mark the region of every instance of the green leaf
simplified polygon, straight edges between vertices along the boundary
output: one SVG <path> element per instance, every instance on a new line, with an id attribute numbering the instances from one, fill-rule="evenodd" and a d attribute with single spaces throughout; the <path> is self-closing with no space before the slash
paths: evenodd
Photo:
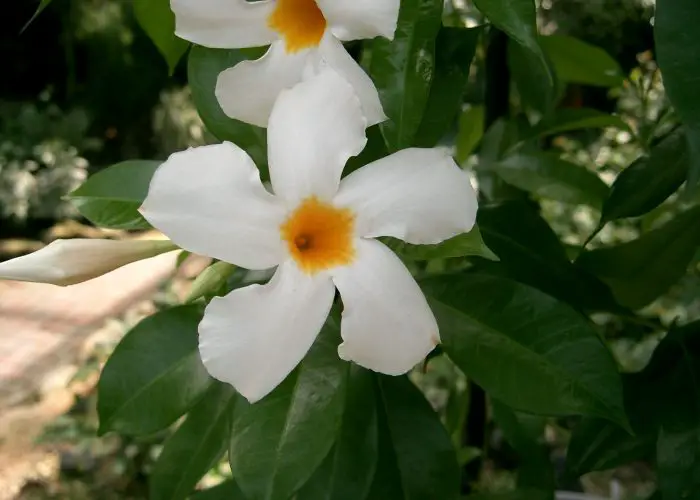
<path id="1" fill-rule="evenodd" d="M 554 81 L 545 56 L 538 42 L 536 19 L 536 8 L 534 0 L 475 0 L 475 5 L 497 28 L 506 33 L 519 44 L 530 52 L 535 57 L 529 58 L 537 67 L 532 70 L 548 77 L 542 82 L 546 86 L 542 92 L 548 92 L 554 88 Z"/>
<path id="2" fill-rule="evenodd" d="M 657 60 L 663 76 L 664 86 L 673 105 L 685 124 L 692 160 L 688 176 L 688 188 L 694 188 L 700 181 L 700 101 L 697 97 L 698 81 L 700 81 L 700 37 L 695 33 L 700 22 L 700 3 L 695 0 L 657 0 L 654 27 Z"/>
<path id="3" fill-rule="evenodd" d="M 686 178 L 689 161 L 685 136 L 682 129 L 678 128 L 664 138 L 654 146 L 648 156 L 643 156 L 635 161 L 620 174 L 612 185 L 608 199 L 604 202 L 599 228 L 613 220 L 643 215 L 657 207 L 679 188 Z"/>
<path id="4" fill-rule="evenodd" d="M 181 306 L 159 312 L 143 320 L 125 336 L 116 348 L 103 369 L 98 385 L 98 400 L 97 407 L 100 423 L 99 434 L 114 431 L 125 434 L 146 435 L 165 429 L 186 412 L 200 399 L 214 381 L 209 376 L 199 357 L 197 328 L 202 316 L 202 309 L 197 306 Z"/>
<path id="5" fill-rule="evenodd" d="M 614 360 L 588 320 L 566 305 L 530 287 L 496 276 L 463 273 L 445 277 L 432 278 L 421 282 L 439 323 L 443 349 L 464 373 L 485 389 L 489 394 L 517 410 L 544 415 L 568 415 L 575 414 L 599 416 L 626 425 L 626 418 L 623 408 L 621 381 Z"/>
<path id="6" fill-rule="evenodd" d="M 539 42 L 554 68 L 559 81 L 605 87 L 615 87 L 624 84 L 624 74 L 619 64 L 605 50 L 571 36 L 557 34 L 540 37 Z"/>
<path id="7" fill-rule="evenodd" d="M 202 399 L 189 413 L 185 421 L 166 442 L 150 475 L 150 489 L 149 500 L 184 500 L 188 498 L 201 478 L 216 465 L 227 449 L 231 414 L 233 407 L 235 393 L 230 386 L 216 382 Z"/>
<path id="8" fill-rule="evenodd" d="M 584 108 L 577 109 L 567 108 L 563 108 L 558 110 L 546 119 L 536 125 L 528 134 L 529 137 L 542 137 L 570 131 L 591 128 L 603 128 L 612 127 L 624 130 L 629 130 L 629 126 L 618 116 L 605 113 L 596 110 Z"/>
<path id="9" fill-rule="evenodd" d="M 153 42 L 163 56 L 168 65 L 171 76 L 178 63 L 189 47 L 189 42 L 175 36 L 175 15 L 171 9 L 169 0 L 134 0 L 133 5 L 136 19 L 141 27 Z"/>
<path id="10" fill-rule="evenodd" d="M 364 499 L 368 494 L 376 469 L 378 430 L 373 377 L 371 373 L 353 364 L 348 380 L 345 405 L 340 432 L 334 446 L 322 464 L 298 494 L 296 500 L 351 500 Z"/>
<path id="11" fill-rule="evenodd" d="M 655 447 L 655 434 L 643 433 L 634 427 L 635 413 L 628 410 L 635 435 L 608 421 L 597 418 L 585 418 L 574 428 L 567 451 L 567 469 L 574 477 L 579 477 L 589 472 L 607 470 L 632 462 L 646 459 L 653 455 Z"/>
<path id="12" fill-rule="evenodd" d="M 385 242 L 393 251 L 401 255 L 401 257 L 411 260 L 424 260 L 454 258 L 470 256 L 478 256 L 489 260 L 498 261 L 498 257 L 487 247 L 482 238 L 479 228 L 476 225 L 469 233 L 465 233 L 454 237 L 439 244 L 431 245 L 415 245 L 409 244 L 397 239 L 387 239 Z"/>
<path id="13" fill-rule="evenodd" d="M 39 5 L 36 11 L 23 27 L 20 32 L 20 33 L 24 32 L 33 21 L 45 10 L 52 1 L 53 0 L 41 0 Z"/>
<path id="14" fill-rule="evenodd" d="M 435 70 L 424 115 L 418 131 L 414 145 L 420 147 L 434 147 L 450 129 L 461 106 L 463 94 L 469 77 L 471 63 L 474 57 L 479 38 L 483 28 L 479 27 L 469 29 L 463 28 L 442 27 L 438 34 L 435 55 Z"/>
<path id="15" fill-rule="evenodd" d="M 638 392 L 636 399 L 646 406 L 645 415 L 659 431 L 657 445 L 658 484 L 664 499 L 687 499 L 696 498 L 700 492 L 700 320 L 678 328 L 673 328 L 657 347 L 648 365 L 637 377 Z"/>
<path id="16" fill-rule="evenodd" d="M 456 140 L 456 148 L 455 157 L 460 166 L 467 160 L 481 140 L 484 133 L 484 116 L 485 110 L 484 106 L 472 106 L 463 112 L 459 119 L 458 134 Z"/>
<path id="17" fill-rule="evenodd" d="M 657 451 L 660 432 L 680 436 L 695 429 L 700 418 L 700 387 L 697 382 L 700 378 L 700 322 L 694 322 L 679 328 L 672 329 L 656 348 L 650 361 L 641 372 L 625 375 L 623 379 L 626 409 L 634 435 L 610 423 L 595 419 L 585 419 L 574 429 L 567 455 L 567 466 L 571 473 L 577 476 L 591 471 L 608 469 L 639 460 L 651 461 Z M 673 443 L 665 443 L 670 445 L 670 454 L 675 454 Z M 673 457 L 666 455 L 662 461 L 669 459 L 673 463 Z M 680 498 L 677 494 L 666 498 Z"/>
<path id="18" fill-rule="evenodd" d="M 664 499 L 696 499 L 700 494 L 700 423 L 685 431 L 669 431 L 662 429 L 658 439 L 657 452 L 658 480 L 660 490 Z"/>
<path id="19" fill-rule="evenodd" d="M 236 269 L 235 265 L 220 261 L 214 263 L 199 274 L 192 284 L 188 295 L 184 302 L 189 303 L 193 302 L 209 294 L 215 293 L 225 285 Z"/>
<path id="20" fill-rule="evenodd" d="M 191 500 L 247 500 L 234 481 L 228 480 L 216 486 L 198 492 L 191 496 Z"/>
<path id="21" fill-rule="evenodd" d="M 370 74 L 378 90 L 385 112 L 389 119 L 379 126 L 390 153 L 412 145 L 421 123 L 428 100 L 436 64 L 435 56 L 436 40 L 442 21 L 443 0 L 403 0 L 401 5 L 396 32 L 393 41 L 382 38 L 375 39 L 372 45 L 372 54 L 370 66 Z"/>
<path id="22" fill-rule="evenodd" d="M 82 215 L 96 225 L 104 228 L 115 229 L 147 229 L 151 227 L 138 211 L 148 192 L 151 179 L 161 162 L 142 160 L 130 160 L 109 167 L 89 177 L 87 181 L 69 195 L 71 200 Z"/>
<path id="23" fill-rule="evenodd" d="M 700 243 L 700 205 L 677 216 L 663 226 L 644 234 L 632 241 L 615 246 L 582 252 L 577 260 L 577 265 L 595 274 L 608 284 L 619 303 L 629 308 L 638 309 L 648 304 L 664 293 L 684 275 Z"/>
<path id="24" fill-rule="evenodd" d="M 214 49 L 198 46 L 194 46 L 190 52 L 188 63 L 188 79 L 194 103 L 202 120 L 209 131 L 221 141 L 230 141 L 245 150 L 251 157 L 261 171 L 261 176 L 266 179 L 267 154 L 266 135 L 264 129 L 232 119 L 225 114 L 221 108 L 215 95 L 216 82 L 220 73 L 242 61 L 261 57 L 264 49 Z"/>
<path id="25" fill-rule="evenodd" d="M 497 400 L 492 400 L 491 403 L 494 420 L 502 431 L 505 438 L 517 453 L 519 458 L 519 462 L 517 482 L 519 488 L 530 488 L 552 492 L 552 497 L 556 484 L 554 470 L 547 447 L 542 443 L 546 421 L 544 418 L 517 412 Z"/>
<path id="26" fill-rule="evenodd" d="M 380 455 L 374 482 L 367 500 L 431 500 L 435 499 L 450 500 L 459 499 L 460 472 L 456 455 L 449 436 L 438 416 L 420 392 L 407 377 L 392 377 L 376 374 L 378 384 L 380 411 Z"/>
<path id="27" fill-rule="evenodd" d="M 546 116 L 553 112 L 556 96 L 556 86 L 554 80 L 554 71 L 546 56 L 541 53 L 536 53 L 511 39 L 508 48 L 508 63 L 511 75 L 516 84 L 522 106 L 528 109 L 533 109 Z"/>
<path id="28" fill-rule="evenodd" d="M 601 207 L 608 194 L 608 187 L 597 175 L 586 168 L 559 158 L 555 153 L 517 153 L 491 165 L 491 169 L 506 182 L 520 189 L 531 193 L 539 197 L 551 199 L 575 205 L 584 204 L 597 208 Z"/>
<path id="29" fill-rule="evenodd" d="M 614 310 L 619 309 L 609 289 L 594 276 L 571 263 L 559 239 L 549 226 L 530 205 L 522 202 L 510 202 L 499 205 L 481 206 L 478 215 L 478 224 L 486 244 L 500 258 L 500 265 L 507 271 L 508 275 L 521 282 L 535 287 L 576 307 L 595 310 Z"/>
<path id="30" fill-rule="evenodd" d="M 343 173 L 345 177 L 354 171 L 366 165 L 385 157 L 389 154 L 386 147 L 379 125 L 370 126 L 366 131 L 367 137 L 367 144 L 363 150 L 359 155 L 350 158 L 346 164 Z"/>
<path id="31" fill-rule="evenodd" d="M 237 404 L 234 412 L 229 453 L 229 458 L 234 478 L 249 500 L 288 500 L 311 476 L 327 455 L 334 443 L 340 425 L 344 407 L 346 378 L 349 365 L 338 358 L 339 330 L 338 323 L 332 315 L 307 355 L 296 370 L 279 386 L 263 400 L 252 405 L 241 399 Z"/>

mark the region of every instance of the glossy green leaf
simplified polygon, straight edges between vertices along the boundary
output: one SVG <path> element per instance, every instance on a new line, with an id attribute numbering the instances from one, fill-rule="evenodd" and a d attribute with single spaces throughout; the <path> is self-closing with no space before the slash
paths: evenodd
<path id="1" fill-rule="evenodd" d="M 545 418 L 521 413 L 516 411 L 499 401 L 492 399 L 491 403 L 493 418 L 501 430 L 507 442 L 511 445 L 518 455 L 519 461 L 517 483 L 518 487 L 524 489 L 535 489 L 553 492 L 556 484 L 553 465 L 549 457 L 549 451 L 542 441 L 546 422 Z"/>
<path id="2" fill-rule="evenodd" d="M 236 405 L 232 426 L 229 458 L 234 479 L 249 500 L 286 500 L 308 480 L 327 455 L 334 443 L 340 426 L 344 407 L 346 378 L 349 365 L 338 358 L 339 330 L 338 322 L 332 316 L 300 366 L 279 386 L 262 400 L 252 405 L 241 399 Z"/>
<path id="3" fill-rule="evenodd" d="M 139 24 L 153 42 L 163 56 L 167 63 L 171 74 L 173 73 L 178 63 L 189 47 L 189 42 L 175 36 L 175 15 L 171 9 L 169 0 L 134 0 L 133 5 L 135 16 Z"/>
<path id="4" fill-rule="evenodd" d="M 601 227 L 610 221 L 629 217 L 640 216 L 654 209 L 664 201 L 681 186 L 686 177 L 689 161 L 685 136 L 682 129 L 678 128 L 655 145 L 651 150 L 650 154 L 641 157 L 620 173 L 611 188 L 608 199 L 604 202 L 600 223 Z"/>
<path id="5" fill-rule="evenodd" d="M 584 167 L 559 158 L 557 154 L 549 153 L 517 153 L 495 163 L 491 167 L 504 181 L 520 189 L 531 193 L 539 197 L 551 199 L 575 205 L 584 204 L 597 208 L 601 207 L 608 194 L 608 187 L 597 175 Z"/>
<path id="6" fill-rule="evenodd" d="M 194 103 L 201 118 L 208 130 L 221 141 L 229 141 L 246 150 L 261 171 L 261 177 L 266 178 L 267 154 L 266 135 L 264 129 L 232 119 L 225 114 L 221 108 L 215 95 L 216 81 L 221 72 L 245 60 L 259 58 L 263 53 L 263 49 L 214 49 L 198 46 L 194 46 L 190 52 L 188 63 L 188 79 Z"/>
<path id="7" fill-rule="evenodd" d="M 595 310 L 614 310 L 618 308 L 609 289 L 594 276 L 571 263 L 564 248 L 556 235 L 549 226 L 530 205 L 522 202 L 510 202 L 499 205 L 481 206 L 478 215 L 478 224 L 486 244 L 500 258 L 500 264 L 513 278 L 578 307 Z"/>
<path id="8" fill-rule="evenodd" d="M 578 258 L 577 265 L 595 274 L 608 284 L 620 304 L 635 309 L 643 307 L 664 293 L 684 275 L 700 243 L 700 207 L 695 207 L 679 215 L 661 227 L 644 234 L 632 241 L 615 246 L 584 252 Z"/>
<path id="9" fill-rule="evenodd" d="M 438 498 L 442 500 L 451 500 L 459 498 L 460 473 L 456 455 L 449 436 L 438 416 L 420 392 L 407 377 L 394 377 L 377 375 L 382 426 L 380 426 L 380 453 L 377 471 L 368 500 L 403 500 L 430 500 Z"/>
<path id="10" fill-rule="evenodd" d="M 577 109 L 567 108 L 563 108 L 558 110 L 545 120 L 538 124 L 529 132 L 528 136 L 533 137 L 542 137 L 570 131 L 591 128 L 604 128 L 611 127 L 623 130 L 629 130 L 629 126 L 618 116 L 605 113 L 596 110 L 584 108 Z"/>
<path id="11" fill-rule="evenodd" d="M 142 160 L 130 160 L 109 167 L 89 177 L 87 181 L 69 195 L 71 200 L 82 215 L 96 225 L 104 228 L 115 229 L 146 229 L 151 227 L 138 211 L 148 192 L 151 179 L 161 162 Z"/>
<path id="12" fill-rule="evenodd" d="M 465 28 L 442 27 L 438 33 L 435 56 L 435 69 L 424 115 L 413 145 L 420 147 L 433 147 L 439 142 L 452 126 L 462 104 L 462 99 L 469 75 L 471 65 L 482 29 L 478 27 L 469 29 Z"/>
<path id="13" fill-rule="evenodd" d="M 657 0 L 654 27 L 657 59 L 664 79 L 664 86 L 672 103 L 685 124 L 692 159 L 688 177 L 688 185 L 694 188 L 700 180 L 700 101 L 697 97 L 698 80 L 700 82 L 700 39 L 696 34 L 697 27 L 700 23 L 700 3 L 695 0 Z"/>
<path id="14" fill-rule="evenodd" d="M 516 84 L 522 108 L 537 110 L 541 115 L 547 116 L 553 111 L 556 98 L 556 87 L 554 79 L 555 75 L 553 68 L 547 57 L 540 52 L 534 52 L 528 48 L 511 40 L 508 46 L 508 63 L 511 75 Z"/>
<path id="15" fill-rule="evenodd" d="M 235 265 L 220 261 L 213 264 L 200 273 L 191 285 L 190 291 L 185 301 L 187 303 L 193 302 L 209 294 L 214 294 L 226 284 L 236 269 Z"/>
<path id="16" fill-rule="evenodd" d="M 235 392 L 229 385 L 216 382 L 197 405 L 189 412 L 185 421 L 166 442 L 150 475 L 150 500 L 184 500 L 188 498 L 201 478 L 216 465 L 227 449 L 231 415 L 233 408 Z"/>
<path id="17" fill-rule="evenodd" d="M 454 258 L 470 256 L 475 256 L 484 258 L 490 260 L 497 261 L 498 257 L 485 245 L 478 227 L 476 225 L 469 233 L 465 233 L 454 237 L 439 244 L 431 245 L 411 245 L 397 239 L 393 239 L 385 241 L 388 246 L 402 257 L 411 260 L 424 260 Z"/>
<path id="18" fill-rule="evenodd" d="M 482 106 L 472 106 L 463 112 L 459 119 L 458 132 L 455 146 L 456 148 L 455 157 L 458 163 L 462 164 L 467 160 L 481 140 L 484 133 L 484 116 L 485 108 Z"/>
<path id="19" fill-rule="evenodd" d="M 247 500 L 233 480 L 227 480 L 216 486 L 198 492 L 191 496 L 191 500 Z"/>
<path id="20" fill-rule="evenodd" d="M 534 0 L 475 0 L 476 7 L 487 17 L 489 21 L 539 58 L 541 64 L 546 66 L 544 55 L 538 43 L 537 37 L 536 14 L 536 8 Z"/>
<path id="21" fill-rule="evenodd" d="M 607 87 L 613 87 L 622 85 L 624 81 L 624 74 L 618 62 L 614 59 L 603 49 L 571 36 L 557 34 L 540 37 L 539 42 L 554 68 L 559 81 L 589 85 Z"/>
<path id="22" fill-rule="evenodd" d="M 143 320 L 125 335 L 103 368 L 98 387 L 98 402 L 97 407 L 100 423 L 99 434 L 114 430 L 124 434 L 147 435 L 166 428 L 187 411 L 199 400 L 213 383 L 199 357 L 197 328 L 202 316 L 202 309 L 197 306 L 181 306 L 159 312 Z"/>
<path id="23" fill-rule="evenodd" d="M 373 374 L 353 364 L 350 371 L 346 392 L 345 410 L 342 417 L 342 425 L 334 447 L 311 478 L 297 495 L 297 500 L 351 500 L 364 499 L 368 494 L 376 469 L 378 433 Z"/>
<path id="24" fill-rule="evenodd" d="M 517 410 L 546 415 L 594 415 L 625 424 L 620 377 L 615 362 L 590 322 L 568 306 L 539 291 L 508 279 L 494 276 L 464 273 L 424 280 L 421 285 L 431 299 L 431 305 L 439 323 L 443 349 L 465 374 L 481 386 L 491 395 Z"/>
<path id="25" fill-rule="evenodd" d="M 435 54 L 437 36 L 441 26 L 443 5 L 443 0 L 403 0 L 401 4 L 396 32 L 392 41 L 382 38 L 375 39 L 372 46 L 372 54 L 370 66 L 370 74 L 378 90 L 385 112 L 389 119 L 381 124 L 380 128 L 389 151 L 394 152 L 412 145 L 421 124 L 428 100 L 436 65 Z"/>

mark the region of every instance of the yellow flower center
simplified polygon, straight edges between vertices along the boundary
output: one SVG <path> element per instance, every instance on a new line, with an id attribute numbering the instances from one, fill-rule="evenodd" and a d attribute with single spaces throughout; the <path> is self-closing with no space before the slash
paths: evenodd
<path id="1" fill-rule="evenodd" d="M 351 210 L 337 208 L 314 197 L 304 200 L 291 214 L 281 227 L 281 234 L 298 266 L 307 273 L 312 274 L 333 267 L 350 263 L 354 257 L 355 253 L 353 242 L 354 216 Z"/>
<path id="2" fill-rule="evenodd" d="M 326 19 L 314 0 L 277 0 L 276 8 L 268 19 L 269 26 L 280 34 L 285 41 L 287 52 L 295 52 L 309 47 L 316 46 L 320 43 L 326 28 Z"/>

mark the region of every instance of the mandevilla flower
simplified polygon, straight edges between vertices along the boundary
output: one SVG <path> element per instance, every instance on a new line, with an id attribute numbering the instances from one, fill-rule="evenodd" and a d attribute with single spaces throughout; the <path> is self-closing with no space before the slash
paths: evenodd
<path id="1" fill-rule="evenodd" d="M 75 239 L 68 240 L 57 240 L 36 252 L 0 263 L 0 279 L 46 283 L 63 286 L 75 284 L 95 278 L 132 262 L 148 258 L 178 249 L 171 241 Z"/>
<path id="2" fill-rule="evenodd" d="M 434 244 L 472 229 L 478 203 L 468 175 L 445 153 L 435 149 L 407 149 L 363 167 L 340 180 L 347 158 L 359 154 L 366 144 L 366 122 L 353 87 L 332 70 L 327 70 L 281 93 L 273 109 L 268 130 L 270 178 L 274 195 L 266 190 L 253 163 L 243 150 L 230 143 L 200 147 L 173 154 L 155 173 L 141 211 L 146 219 L 184 249 L 254 270 L 277 268 L 269 283 L 241 288 L 210 302 L 199 327 L 199 350 L 204 364 L 213 377 L 231 384 L 252 403 L 266 395 L 294 369 L 310 348 L 328 316 L 337 286 L 343 303 L 339 357 L 385 374 L 404 374 L 425 357 L 439 341 L 438 326 L 422 292 L 399 258 L 374 237 L 392 236 L 414 244 Z"/>
<path id="3" fill-rule="evenodd" d="M 216 95 L 223 110 L 228 116 L 262 127 L 266 126 L 274 103 L 280 91 L 301 81 L 303 73 L 308 70 L 317 71 L 321 63 L 329 65 L 352 84 L 361 101 L 364 113 L 370 125 L 386 120 L 375 86 L 370 78 L 345 50 L 341 41 L 383 36 L 392 40 L 396 29 L 400 0 L 270 0 L 251 2 L 244 0 L 171 0 L 171 7 L 176 17 L 176 34 L 182 38 L 204 46 L 216 48 L 241 48 L 271 45 L 264 57 L 254 61 L 244 61 L 222 73 L 217 81 Z"/>

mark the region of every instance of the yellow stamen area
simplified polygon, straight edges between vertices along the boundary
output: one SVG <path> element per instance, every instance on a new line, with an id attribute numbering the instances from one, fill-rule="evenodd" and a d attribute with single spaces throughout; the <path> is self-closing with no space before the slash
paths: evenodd
<path id="1" fill-rule="evenodd" d="M 326 20 L 315 0 L 277 0 L 277 4 L 275 9 L 268 19 L 268 25 L 282 36 L 285 42 L 287 52 L 293 53 L 306 48 L 319 45 L 326 28 Z"/>
<path id="2" fill-rule="evenodd" d="M 288 246 L 289 251 L 299 267 L 310 275 L 336 266 L 349 264 L 353 260 L 355 253 L 353 242 L 354 216 L 351 210 L 338 208 L 312 197 L 304 200 L 281 226 L 281 236 Z"/>

